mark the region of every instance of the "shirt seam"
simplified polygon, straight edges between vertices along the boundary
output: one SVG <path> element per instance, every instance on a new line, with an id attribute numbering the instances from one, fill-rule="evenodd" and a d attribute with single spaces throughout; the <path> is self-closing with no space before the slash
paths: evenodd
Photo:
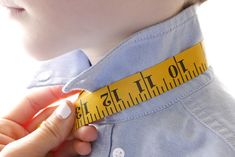
<path id="1" fill-rule="evenodd" d="M 235 152 L 235 149 L 232 143 L 229 142 L 227 138 L 223 136 L 218 132 L 208 125 L 203 121 L 200 119 L 199 118 L 199 117 L 188 108 L 183 101 L 184 100 L 181 100 L 181 104 L 190 115 L 192 115 L 193 118 L 207 128 L 222 140 L 225 144 L 229 145 L 230 149 Z M 218 121 L 216 119 L 212 119 L 217 122 L 219 126 L 221 126 L 225 129 L 230 133 L 232 133 L 233 136 L 235 134 L 231 131 L 232 130 L 223 125 Z M 197 92 L 193 93 L 194 94 Z"/>
<path id="2" fill-rule="evenodd" d="M 171 25 L 173 26 L 168 28 L 170 29 L 160 32 L 159 32 L 155 34 L 154 33 L 152 34 L 146 34 L 148 35 L 144 36 L 143 37 L 138 39 L 138 38 L 134 40 L 127 43 L 125 44 L 128 44 L 123 46 L 126 46 L 130 44 L 136 43 L 144 40 L 154 39 L 155 38 L 162 37 L 174 31 L 176 31 L 176 29 L 180 27 L 185 25 L 186 24 L 190 21 L 194 19 L 195 19 L 196 15 L 193 15 L 191 16 L 183 21 L 184 22 L 175 25 Z"/>
<path id="3" fill-rule="evenodd" d="M 197 14 L 193 14 L 193 15 L 189 17 L 183 21 L 177 24 L 170 26 L 168 27 L 170 28 L 163 31 L 157 33 L 153 33 L 145 35 L 143 33 L 143 36 L 136 39 L 133 37 L 130 38 L 126 40 L 127 42 L 124 41 L 124 42 L 119 45 L 119 46 L 112 50 L 112 51 L 116 51 L 118 49 L 122 49 L 131 44 L 135 44 L 144 40 L 155 39 L 153 38 L 163 37 L 163 36 L 168 34 L 174 31 L 181 26 L 183 26 L 190 21 L 194 19 L 195 19 L 196 15 Z M 114 53 L 110 53 L 106 56 L 107 58 L 111 56 L 111 54 L 112 54 Z M 104 59 L 103 57 L 102 61 Z M 100 63 L 99 61 L 98 65 Z M 128 40 L 130 41 L 127 41 Z"/>
<path id="4" fill-rule="evenodd" d="M 110 134 L 110 148 L 108 154 L 108 156 L 111 156 L 112 148 L 113 142 L 112 144 L 113 138 L 113 133 L 115 125 L 116 124 L 112 124 L 112 126 Z"/>
<path id="5" fill-rule="evenodd" d="M 83 72 L 87 77 L 87 74 L 92 73 L 96 68 L 94 67 L 100 66 L 103 61 L 108 59 L 115 53 L 115 51 L 119 50 L 119 51 L 126 47 L 127 46 L 132 45 L 130 44 L 135 44 L 144 40 L 148 40 L 160 37 L 162 37 L 174 31 L 178 28 L 185 25 L 186 24 L 190 21 L 196 18 L 196 17 L 198 15 L 194 14 L 187 18 L 183 21 L 177 24 L 168 27 L 170 28 L 161 32 L 155 33 L 157 34 L 151 33 L 153 34 L 146 35 L 142 37 L 139 37 L 139 39 L 134 39 L 134 37 L 131 37 L 126 40 L 125 40 L 118 46 L 110 51 L 111 53 L 108 53 L 106 57 L 102 58 L 100 62 L 98 62 L 95 66 L 91 66 L 91 67 L 86 70 L 88 71 L 83 71 Z M 70 86 L 72 86 L 77 83 L 74 82 L 71 82 Z M 79 76 L 76 78 L 74 78 L 74 81 L 79 78 L 80 80 Z M 82 77 L 84 77 L 85 76 L 79 75 Z M 112 53 L 113 51 L 114 53 Z"/>
<path id="6" fill-rule="evenodd" d="M 207 86 L 212 82 L 213 82 L 215 78 L 213 77 L 210 79 L 206 80 L 206 82 L 202 84 L 201 84 L 195 88 L 193 89 L 188 90 L 190 91 L 185 91 L 184 93 L 173 100 L 172 100 L 166 104 L 162 106 L 160 106 L 153 110 L 146 112 L 143 113 L 138 115 L 139 116 L 132 116 L 125 118 L 115 118 L 115 120 L 108 120 L 108 122 L 104 122 L 104 123 L 115 122 L 124 122 L 137 119 L 143 117 L 147 116 L 160 111 L 163 111 L 178 103 L 182 100 L 191 95 L 195 93 L 201 89 L 206 87 Z"/>

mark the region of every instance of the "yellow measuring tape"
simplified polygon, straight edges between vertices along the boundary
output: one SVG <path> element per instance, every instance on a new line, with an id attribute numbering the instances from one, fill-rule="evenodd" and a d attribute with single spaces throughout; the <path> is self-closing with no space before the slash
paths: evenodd
<path id="1" fill-rule="evenodd" d="M 82 91 L 78 97 L 75 103 L 76 107 L 76 115 L 75 128 L 79 128 L 83 126 L 99 120 L 118 112 L 122 111 L 130 107 L 134 106 L 150 99 L 158 96 L 196 77 L 204 72 L 208 69 L 208 66 L 202 42 L 200 42 L 192 47 L 162 62 L 144 70 L 117 81 L 111 84 L 101 88 L 93 92 L 86 91 Z"/>

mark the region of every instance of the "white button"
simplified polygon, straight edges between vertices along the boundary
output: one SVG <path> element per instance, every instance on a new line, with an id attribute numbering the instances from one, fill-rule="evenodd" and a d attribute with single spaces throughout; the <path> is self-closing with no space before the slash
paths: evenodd
<path id="1" fill-rule="evenodd" d="M 124 157 L 125 155 L 125 153 L 123 149 L 121 148 L 115 148 L 113 151 L 113 157 Z"/>
<path id="2" fill-rule="evenodd" d="M 81 83 L 85 82 L 84 78 L 83 80 L 80 80 L 79 83 Z"/>
<path id="3" fill-rule="evenodd" d="M 37 76 L 37 80 L 40 81 L 46 81 L 51 77 L 52 73 L 52 71 L 45 71 L 41 73 Z"/>

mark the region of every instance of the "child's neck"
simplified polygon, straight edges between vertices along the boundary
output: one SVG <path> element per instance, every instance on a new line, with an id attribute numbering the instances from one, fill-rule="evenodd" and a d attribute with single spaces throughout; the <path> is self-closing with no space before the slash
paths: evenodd
<path id="1" fill-rule="evenodd" d="M 90 61 L 92 65 L 96 64 L 98 62 L 111 51 L 111 49 L 117 46 L 120 42 L 126 38 L 127 37 L 123 37 L 119 38 L 116 36 L 117 37 L 112 39 L 110 38 L 109 37 L 109 41 L 97 44 L 98 45 L 100 46 L 94 46 L 91 48 L 89 48 L 83 49 L 84 53 L 86 54 Z"/>
<path id="2" fill-rule="evenodd" d="M 129 27 L 124 28 L 120 28 L 120 30 L 116 30 L 111 32 L 107 32 L 107 34 L 103 33 L 96 36 L 100 37 L 97 40 L 94 36 L 94 39 L 89 43 L 90 47 L 82 49 L 89 59 L 92 65 L 93 65 L 100 61 L 105 56 L 109 53 L 110 53 L 112 49 L 118 46 L 118 44 L 124 40 L 129 36 L 134 33 L 144 28 L 164 21 L 174 16 L 184 9 L 182 6 L 170 10 L 170 9 L 165 11 L 161 10 L 162 11 L 154 16 L 144 14 L 144 15 L 140 17 L 140 21 L 136 23 L 126 25 Z"/>

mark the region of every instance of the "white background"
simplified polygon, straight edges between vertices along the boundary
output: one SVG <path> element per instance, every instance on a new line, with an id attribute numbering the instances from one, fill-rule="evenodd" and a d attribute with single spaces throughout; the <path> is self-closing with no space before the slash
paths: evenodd
<path id="1" fill-rule="evenodd" d="M 230 93 L 235 96 L 235 69 L 235 62 L 234 58 L 235 48 L 234 49 L 235 42 L 234 38 L 235 36 L 235 4 L 234 0 L 210 0 L 198 8 L 198 12 L 202 30 L 203 31 L 204 39 L 207 57 L 209 63 L 213 68 L 216 74 L 225 85 L 225 86 Z M 38 65 L 36 61 L 27 56 L 21 47 L 18 37 L 20 32 L 13 24 L 3 17 L 0 17 L 0 115 L 6 111 L 10 107 L 16 104 L 18 100 L 24 95 L 24 88 L 32 76 L 33 72 Z"/>

